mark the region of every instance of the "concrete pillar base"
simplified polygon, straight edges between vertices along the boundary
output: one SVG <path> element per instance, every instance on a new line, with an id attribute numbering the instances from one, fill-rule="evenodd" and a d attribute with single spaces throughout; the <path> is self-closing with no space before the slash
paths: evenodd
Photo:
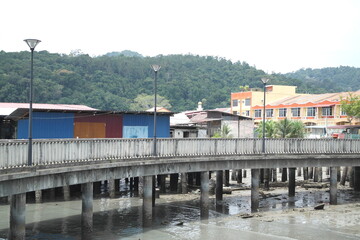
<path id="1" fill-rule="evenodd" d="M 82 206 L 81 221 L 81 225 L 82 235 L 84 236 L 88 236 L 93 230 L 93 183 L 86 183 L 81 185 L 82 197 Z"/>
<path id="2" fill-rule="evenodd" d="M 259 207 L 259 194 L 260 176 L 260 169 L 251 169 L 251 211 L 253 212 L 257 212 Z"/>
<path id="3" fill-rule="evenodd" d="M 24 193 L 20 194 L 12 195 L 10 207 L 10 222 L 9 239 L 14 240 L 24 240 L 25 238 L 25 220 L 26 198 L 26 193 Z"/>
<path id="4" fill-rule="evenodd" d="M 330 204 L 335 205 L 337 204 L 337 169 L 338 171 L 337 167 L 330 167 Z"/>
<path id="5" fill-rule="evenodd" d="M 205 171 L 207 172 L 201 172 L 201 188 L 200 207 L 200 213 L 201 219 L 208 219 L 209 217 L 209 172 Z"/>

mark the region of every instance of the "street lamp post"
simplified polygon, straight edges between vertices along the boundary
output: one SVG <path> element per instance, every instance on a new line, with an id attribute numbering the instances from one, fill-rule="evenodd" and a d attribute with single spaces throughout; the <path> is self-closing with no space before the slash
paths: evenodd
<path id="1" fill-rule="evenodd" d="M 265 126 L 266 108 L 266 85 L 269 80 L 270 79 L 264 78 L 261 79 L 261 80 L 263 84 L 264 97 L 263 100 L 263 119 L 262 142 L 262 153 L 265 154 L 265 142 L 266 130 Z M 265 190 L 269 190 L 270 174 L 270 169 L 264 169 L 264 188 Z"/>
<path id="2" fill-rule="evenodd" d="M 42 42 L 41 41 L 36 39 L 25 39 L 24 41 L 26 42 L 29 47 L 31 51 L 31 69 L 30 82 L 29 101 L 29 120 L 28 139 L 28 165 L 31 166 L 32 164 L 32 114 L 33 94 L 33 56 L 34 50 L 38 43 Z"/>
<path id="3" fill-rule="evenodd" d="M 161 67 L 160 65 L 154 65 L 156 64 L 152 65 L 151 66 L 152 70 L 153 68 L 154 74 L 154 117 L 153 142 L 153 155 L 155 156 L 157 155 L 156 140 L 156 129 L 157 111 L 157 74 Z"/>
<path id="4" fill-rule="evenodd" d="M 262 133 L 262 152 L 265 153 L 265 140 L 266 130 L 265 126 L 266 108 L 266 85 L 269 80 L 270 79 L 264 78 L 261 79 L 261 80 L 263 84 L 264 97 L 263 98 L 263 117 L 262 128 L 263 126 Z"/>

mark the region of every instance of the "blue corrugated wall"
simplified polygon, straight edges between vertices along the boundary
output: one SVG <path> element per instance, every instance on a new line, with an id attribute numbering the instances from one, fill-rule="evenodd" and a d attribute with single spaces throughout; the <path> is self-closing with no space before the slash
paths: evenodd
<path id="1" fill-rule="evenodd" d="M 154 122 L 154 116 L 150 115 L 124 114 L 123 117 L 123 128 L 132 126 L 135 127 L 147 127 L 148 131 L 148 138 L 152 138 L 153 136 L 154 130 L 153 126 Z M 163 116 L 165 115 L 158 115 L 157 118 L 157 132 L 156 136 L 160 138 L 165 138 L 170 137 L 170 117 L 169 115 Z M 124 133 L 122 137 L 126 138 L 126 137 Z"/>
<path id="2" fill-rule="evenodd" d="M 62 113 L 40 112 L 33 112 L 33 139 L 46 138 L 74 138 L 74 113 Z M 28 126 L 29 122 L 28 119 L 18 120 L 17 137 L 19 139 L 28 139 Z"/>

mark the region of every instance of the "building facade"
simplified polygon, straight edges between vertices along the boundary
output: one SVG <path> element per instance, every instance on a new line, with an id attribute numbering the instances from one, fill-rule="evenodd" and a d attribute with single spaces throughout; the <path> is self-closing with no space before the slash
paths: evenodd
<path id="1" fill-rule="evenodd" d="M 296 86 L 288 86 L 270 85 L 266 87 L 266 97 L 265 116 L 266 120 L 273 120 L 277 121 L 283 119 L 300 120 L 307 126 L 325 126 L 344 125 L 349 124 L 346 114 L 342 111 L 340 102 L 342 98 L 345 98 L 350 94 L 346 92 L 338 93 L 314 94 L 298 94 L 295 92 Z M 263 120 L 264 105 L 263 104 L 264 92 L 258 89 L 252 91 L 236 93 L 231 93 L 231 108 L 233 113 L 254 118 L 256 124 Z M 359 125 L 360 121 L 359 119 L 354 119 L 352 124 Z M 353 94 L 360 94 L 360 92 L 353 92 Z"/>

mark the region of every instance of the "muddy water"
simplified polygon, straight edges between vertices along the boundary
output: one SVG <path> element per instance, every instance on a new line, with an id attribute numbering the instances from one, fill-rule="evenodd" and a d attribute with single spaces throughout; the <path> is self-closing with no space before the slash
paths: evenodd
<path id="1" fill-rule="evenodd" d="M 224 195 L 224 200 L 221 206 L 216 206 L 214 198 L 210 198 L 210 220 L 200 220 L 199 199 L 199 194 L 193 193 L 183 195 L 175 194 L 161 195 L 156 204 L 154 211 L 154 222 L 151 228 L 142 228 L 142 200 L 136 197 L 129 197 L 131 193 L 123 189 L 122 194 L 113 199 L 99 196 L 94 200 L 94 229 L 91 239 L 111 240 L 120 239 L 202 239 L 206 240 L 243 239 L 341 239 L 360 239 L 360 195 L 347 189 L 339 191 L 339 204 L 336 208 L 327 204 L 325 210 L 320 212 L 312 210 L 315 205 L 322 202 L 329 203 L 329 194 L 324 190 L 306 190 L 297 188 L 296 198 L 292 199 L 287 199 L 287 189 L 280 188 L 266 193 L 266 198 L 262 198 L 260 202 L 260 211 L 251 218 L 242 218 L 243 214 L 250 214 L 250 190 L 237 191 L 230 195 Z M 81 207 L 81 201 L 76 199 L 71 201 L 46 201 L 41 204 L 27 204 L 26 213 L 26 239 L 81 239 L 80 219 Z M 0 205 L 0 238 L 6 239 L 8 229 L 9 211 L 9 205 Z"/>

